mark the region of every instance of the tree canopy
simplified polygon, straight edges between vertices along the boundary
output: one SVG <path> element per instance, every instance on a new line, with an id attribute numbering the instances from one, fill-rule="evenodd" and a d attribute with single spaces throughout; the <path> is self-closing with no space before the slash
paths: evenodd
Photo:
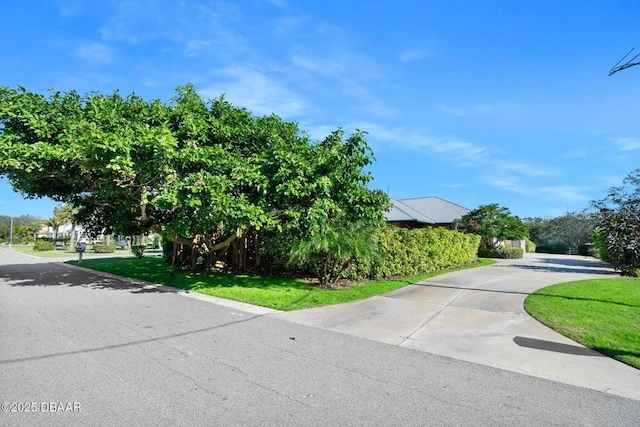
<path id="1" fill-rule="evenodd" d="M 235 240 L 263 231 L 291 232 L 301 236 L 316 233 L 320 224 L 334 221 L 380 223 L 389 199 L 383 192 L 367 188 L 372 176 L 365 170 L 374 157 L 361 131 L 347 137 L 340 128 L 319 142 L 311 141 L 296 123 L 286 122 L 274 115 L 258 117 L 245 109 L 232 106 L 222 97 L 206 102 L 199 96 L 191 84 L 178 88 L 170 102 L 147 101 L 134 94 L 124 97 L 117 92 L 110 95 L 51 92 L 48 96 L 29 92 L 25 89 L 0 88 L 0 152 L 0 174 L 7 176 L 14 189 L 29 197 L 46 197 L 75 206 L 74 218 L 90 231 L 134 235 L 153 230 L 188 244 L 198 235 L 204 236 L 209 251 L 226 248 Z"/>
<path id="2" fill-rule="evenodd" d="M 479 235 L 481 238 L 480 245 L 481 249 L 491 250 L 496 248 L 500 245 L 502 240 L 511 240 L 522 239 L 528 236 L 528 230 L 519 217 L 513 216 L 508 208 L 499 206 L 498 204 L 490 204 L 486 205 L 482 205 L 461 217 L 453 226 L 458 230 Z"/>
<path id="3" fill-rule="evenodd" d="M 595 212 L 583 211 L 578 212 L 567 212 L 566 214 L 552 218 L 525 218 L 523 221 L 528 228 L 531 240 L 537 245 L 537 251 L 547 253 L 556 253 L 565 254 L 569 251 L 586 255 L 588 254 L 586 245 L 591 242 L 591 236 L 598 220 L 598 216 Z"/>
<path id="4" fill-rule="evenodd" d="M 12 217 L 4 215 L 0 215 L 0 242 L 9 242 L 12 237 L 13 243 L 20 243 L 26 239 L 32 238 L 34 234 L 38 232 L 42 224 L 42 219 L 31 215 L 22 215 L 18 217 Z M 13 230 L 11 230 L 11 223 L 13 219 Z M 11 236 L 11 231 L 14 234 Z"/>
<path id="5" fill-rule="evenodd" d="M 600 209 L 599 219 L 594 234 L 594 242 L 598 248 L 602 259 L 612 264 L 616 270 L 620 271 L 622 275 L 635 276 L 640 276 L 640 169 L 636 169 L 625 177 L 621 186 L 611 188 L 604 199 L 592 202 L 594 206 Z"/>

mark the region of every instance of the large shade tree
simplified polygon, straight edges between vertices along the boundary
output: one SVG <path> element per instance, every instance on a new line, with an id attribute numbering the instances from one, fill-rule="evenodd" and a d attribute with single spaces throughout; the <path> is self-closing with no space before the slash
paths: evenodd
<path id="1" fill-rule="evenodd" d="M 518 216 L 512 215 L 509 209 L 495 204 L 490 204 L 486 205 L 482 205 L 466 214 L 455 222 L 454 226 L 457 230 L 481 236 L 480 249 L 487 250 L 492 250 L 501 245 L 501 241 L 522 239 L 528 236 L 528 229 Z"/>
<path id="2" fill-rule="evenodd" d="M 222 97 L 205 103 L 190 84 L 177 89 L 171 102 L 147 101 L 135 95 L 123 97 L 117 92 L 111 95 L 54 92 L 47 96 L 31 93 L 23 89 L 0 89 L 0 149 L 4 154 L 0 162 L 0 174 L 6 175 L 14 188 L 29 197 L 46 197 L 75 206 L 74 219 L 94 232 L 117 233 L 128 235 L 142 234 L 150 229 L 163 234 L 174 242 L 174 255 L 180 245 L 187 245 L 180 253 L 194 265 L 197 260 L 210 263 L 223 256 L 236 267 L 260 264 L 260 250 L 266 233 L 287 233 L 300 237 L 318 232 L 321 224 L 335 221 L 381 223 L 388 198 L 384 193 L 366 188 L 371 176 L 364 170 L 374 158 L 361 132 L 346 137 L 339 128 L 320 142 L 313 142 L 293 123 L 285 122 L 275 115 L 258 117 L 243 109 L 232 106 Z"/>

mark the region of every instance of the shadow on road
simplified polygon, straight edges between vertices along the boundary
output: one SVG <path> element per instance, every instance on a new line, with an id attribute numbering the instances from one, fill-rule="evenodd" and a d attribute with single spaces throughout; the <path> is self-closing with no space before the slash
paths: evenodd
<path id="1" fill-rule="evenodd" d="M 536 261 L 540 263 L 554 264 L 558 264 L 568 266 L 578 267 L 597 268 L 608 268 L 609 265 L 597 259 L 591 257 L 577 258 L 567 258 L 557 257 L 555 258 L 546 258 Z"/>
<path id="2" fill-rule="evenodd" d="M 599 265 L 584 265 L 584 268 L 578 268 L 579 263 L 574 267 L 566 267 L 558 265 L 559 264 L 555 262 L 544 265 L 520 264 L 508 264 L 496 266 L 498 268 L 518 268 L 526 270 L 543 272 L 558 273 L 566 273 L 583 274 L 611 276 L 616 274 L 611 270 L 599 269 L 595 267 L 602 267 Z"/>
<path id="3" fill-rule="evenodd" d="M 441 284 L 432 280 L 427 282 L 408 283 L 414 286 L 420 286 L 434 288 L 439 288 L 452 289 L 464 291 L 472 291 L 487 292 L 508 294 L 525 295 L 529 295 L 531 292 L 523 292 L 513 291 L 494 289 L 487 289 L 470 287 L 460 286 L 453 286 Z"/>
<path id="4" fill-rule="evenodd" d="M 28 264 L 6 265 L 0 267 L 0 279 L 3 283 L 13 286 L 39 286 L 43 287 L 58 286 L 79 287 L 100 290 L 124 290 L 135 294 L 158 293 L 176 293 L 183 290 L 164 286 L 151 286 L 135 282 L 106 277 L 88 271 L 78 275 L 78 271 L 57 263 Z"/>
<path id="5" fill-rule="evenodd" d="M 565 344 L 549 341 L 520 336 L 516 336 L 513 340 L 518 346 L 536 349 L 539 350 L 549 351 L 567 354 L 587 356 L 606 357 L 605 355 L 601 354 L 596 351 L 589 348 L 573 345 Z"/>

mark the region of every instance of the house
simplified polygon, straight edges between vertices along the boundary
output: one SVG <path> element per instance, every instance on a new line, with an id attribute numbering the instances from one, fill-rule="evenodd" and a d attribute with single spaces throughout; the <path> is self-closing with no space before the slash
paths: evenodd
<path id="1" fill-rule="evenodd" d="M 426 197 L 396 200 L 392 199 L 392 208 L 384 214 L 386 221 L 399 227 L 412 229 L 430 226 L 438 226 L 448 228 L 452 228 L 453 222 L 469 212 L 471 210 L 464 207 L 435 196 Z"/>

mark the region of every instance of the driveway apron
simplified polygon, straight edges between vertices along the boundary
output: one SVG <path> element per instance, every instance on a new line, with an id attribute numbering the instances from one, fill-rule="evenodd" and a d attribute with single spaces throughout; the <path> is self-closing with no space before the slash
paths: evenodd
<path id="1" fill-rule="evenodd" d="M 533 291 L 552 284 L 583 279 L 613 277 L 615 273 L 597 260 L 588 257 L 539 254 L 527 254 L 523 260 L 499 260 L 495 265 L 445 274 L 397 290 L 384 295 L 346 304 L 272 314 L 272 317 L 361 337 L 411 349 L 445 356 L 640 400 L 640 371 L 585 347 L 559 334 L 540 323 L 525 312 L 523 305 L 525 298 Z"/>

